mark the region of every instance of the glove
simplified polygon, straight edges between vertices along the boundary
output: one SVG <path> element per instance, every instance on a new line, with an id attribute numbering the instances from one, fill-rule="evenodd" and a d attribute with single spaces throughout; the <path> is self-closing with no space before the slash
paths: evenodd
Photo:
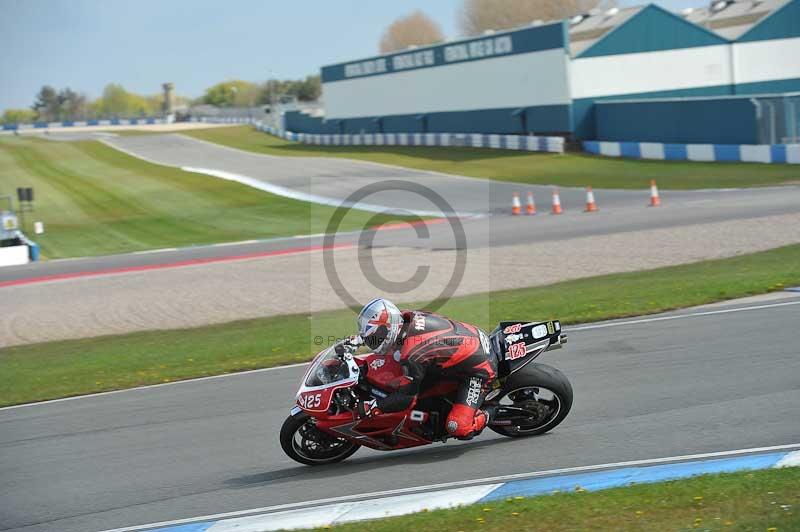
<path id="1" fill-rule="evenodd" d="M 358 347 L 364 343 L 363 339 L 358 335 L 354 335 L 344 339 L 341 343 L 337 344 L 334 349 L 337 354 L 341 356 L 346 352 L 353 354 L 357 351 Z"/>
<path id="2" fill-rule="evenodd" d="M 345 343 L 356 348 L 364 344 L 364 342 L 363 338 L 359 335 L 352 335 L 344 340 Z"/>

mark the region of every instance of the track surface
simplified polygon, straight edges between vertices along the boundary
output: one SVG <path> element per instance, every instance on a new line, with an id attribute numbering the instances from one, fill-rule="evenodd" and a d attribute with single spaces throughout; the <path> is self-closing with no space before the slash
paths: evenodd
<path id="1" fill-rule="evenodd" d="M 303 367 L 286 368 L 31 406 L 0 410 L 0 529 L 20 531 L 89 531 L 358 493 L 546 469 L 732 449 L 796 443 L 800 438 L 797 414 L 800 409 L 800 345 L 794 332 L 800 316 L 800 305 L 792 304 L 745 311 L 572 331 L 567 348 L 544 356 L 542 361 L 560 367 L 572 380 L 576 393 L 574 409 L 563 424 L 546 437 L 512 440 L 488 433 L 471 442 L 440 444 L 409 451 L 386 454 L 362 449 L 343 464 L 318 468 L 301 467 L 282 455 L 276 434 L 290 407 Z M 800 297 L 789 296 L 777 303 L 800 302 Z M 714 310 L 740 307 L 745 303 L 733 303 Z"/>
<path id="2" fill-rule="evenodd" d="M 657 209 L 646 208 L 650 191 L 595 190 L 601 212 L 589 215 L 581 213 L 586 195 L 582 189 L 562 189 L 560 194 L 567 213 L 561 216 L 547 216 L 552 187 L 532 186 L 447 175 L 337 158 L 274 157 L 241 151 L 175 134 L 105 138 L 106 143 L 130 153 L 166 165 L 201 167 L 240 174 L 274 185 L 342 201 L 361 187 L 391 179 L 398 179 L 426 186 L 445 198 L 456 212 L 493 213 L 488 217 L 464 221 L 464 227 L 469 248 L 552 242 L 571 238 L 744 219 L 799 212 L 800 187 L 795 186 L 732 190 L 662 191 L 663 206 Z M 52 261 L 0 269 L 0 282 L 79 272 L 96 271 L 227 257 L 321 245 L 322 237 L 312 236 L 165 250 L 157 253 L 131 254 Z M 449 224 L 430 225 L 428 238 L 420 238 L 412 228 L 382 232 L 379 245 L 448 249 L 456 246 Z M 436 210 L 436 206 L 413 194 L 394 191 L 369 196 L 363 201 L 395 208 Z M 508 213 L 512 192 L 535 191 L 540 214 L 535 217 L 510 217 Z M 359 234 L 337 235 L 336 243 L 357 243 Z"/>

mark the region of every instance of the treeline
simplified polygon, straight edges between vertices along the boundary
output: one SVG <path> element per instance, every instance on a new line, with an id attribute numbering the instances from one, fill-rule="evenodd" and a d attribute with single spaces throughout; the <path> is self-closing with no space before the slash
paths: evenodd
<path id="1" fill-rule="evenodd" d="M 248 107 L 280 102 L 287 98 L 295 98 L 301 101 L 314 101 L 318 99 L 321 93 L 321 84 L 319 75 L 312 75 L 300 80 L 271 80 L 261 83 L 256 83 L 240 80 L 233 80 L 219 83 L 207 89 L 202 97 L 194 103 L 203 103 L 223 107 Z"/>
<path id="2" fill-rule="evenodd" d="M 159 94 L 145 96 L 130 92 L 118 84 L 109 84 L 104 89 L 101 97 L 90 101 L 85 94 L 66 88 L 60 90 L 48 85 L 42 87 L 36 95 L 33 105 L 26 109 L 6 109 L 2 116 L 2 123 L 58 122 L 63 121 L 97 119 L 124 117 L 142 117 L 162 114 L 163 96 Z"/>
<path id="3" fill-rule="evenodd" d="M 101 97 L 90 101 L 85 94 L 77 92 L 69 88 L 57 89 L 49 85 L 43 86 L 35 96 L 35 100 L 30 108 L 6 109 L 0 117 L 0 123 L 18 123 L 49 122 L 153 116 L 163 115 L 163 94 L 142 95 L 127 91 L 121 84 L 109 84 L 104 89 Z M 191 99 L 177 95 L 173 96 L 175 108 L 183 108 L 193 105 L 208 104 L 223 107 L 244 107 L 281 102 L 288 98 L 295 98 L 302 101 L 313 101 L 319 98 L 321 91 L 320 76 L 310 76 L 299 80 L 269 80 L 262 83 L 234 80 L 219 83 L 207 89 L 199 98 Z"/>

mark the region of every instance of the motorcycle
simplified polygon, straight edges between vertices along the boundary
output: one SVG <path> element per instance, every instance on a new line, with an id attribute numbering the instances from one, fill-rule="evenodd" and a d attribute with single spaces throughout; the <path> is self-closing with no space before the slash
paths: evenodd
<path id="1" fill-rule="evenodd" d="M 370 416 L 361 410 L 392 393 L 381 384 L 403 375 L 403 366 L 392 357 L 369 353 L 361 355 L 355 354 L 357 348 L 344 340 L 320 352 L 310 364 L 296 396 L 296 403 L 280 430 L 280 442 L 285 453 L 295 461 L 308 465 L 332 464 L 348 458 L 362 446 L 384 451 L 409 448 L 448 440 L 445 422 L 456 395 L 458 383 L 430 376 L 423 380 L 417 400 L 405 409 L 397 412 L 381 412 Z M 570 382 L 559 369 L 532 361 L 543 353 L 563 347 L 567 339 L 558 320 L 543 322 L 501 322 L 490 335 L 480 334 L 484 347 L 498 362 L 498 374 L 481 407 L 490 413 L 487 427 L 494 432 L 510 437 L 534 436 L 550 431 L 564 420 L 572 407 L 573 393 Z"/>

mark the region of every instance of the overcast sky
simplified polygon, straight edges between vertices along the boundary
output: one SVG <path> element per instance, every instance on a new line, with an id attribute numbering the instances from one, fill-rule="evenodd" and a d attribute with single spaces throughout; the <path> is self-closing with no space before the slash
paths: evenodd
<path id="1" fill-rule="evenodd" d="M 376 54 L 381 31 L 395 19 L 419 8 L 436 20 L 447 36 L 457 36 L 456 18 L 463 0 L 384 0 L 228 0 L 0 0 L 0 109 L 30 106 L 38 89 L 46 83 L 59 88 L 68 87 L 96 98 L 107 83 L 116 82 L 133 91 L 144 94 L 158 93 L 162 82 L 173 81 L 178 94 L 194 97 L 216 82 L 233 78 L 260 81 L 270 77 L 297 78 L 317 72 L 322 65 Z M 664 0 L 656 3 L 672 10 L 705 4 L 704 0 Z M 641 1 L 622 0 L 619 4 L 625 6 L 645 3 Z"/>

